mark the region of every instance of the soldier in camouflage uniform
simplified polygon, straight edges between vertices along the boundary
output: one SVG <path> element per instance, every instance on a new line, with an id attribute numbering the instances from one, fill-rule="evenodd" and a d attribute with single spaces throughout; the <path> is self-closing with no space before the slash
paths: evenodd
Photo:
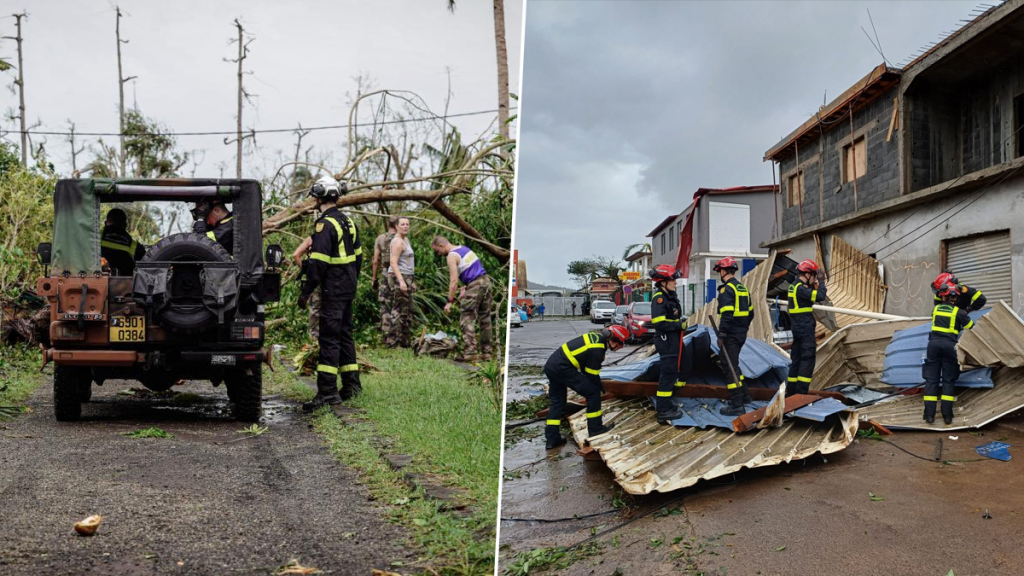
<path id="1" fill-rule="evenodd" d="M 491 283 L 484 268 L 474 252 L 466 246 L 455 246 L 442 236 L 436 236 L 431 246 L 437 253 L 446 257 L 450 275 L 448 301 L 444 308 L 445 312 L 449 312 L 455 300 L 455 291 L 460 280 L 464 285 L 460 293 L 459 308 L 464 347 L 463 355 L 457 358 L 458 361 L 472 362 L 491 359 L 493 355 L 491 309 Z M 481 354 L 477 352 L 479 326 L 479 343 Z"/>
<path id="2" fill-rule="evenodd" d="M 387 223 L 387 232 L 378 235 L 374 244 L 374 253 L 372 261 L 372 287 L 377 293 L 380 306 L 381 324 L 381 332 L 386 342 L 388 334 L 392 331 L 391 311 L 392 305 L 392 290 L 389 284 L 387 271 L 390 261 L 390 245 L 395 235 L 395 227 L 399 217 L 390 216 Z M 378 279 L 378 269 L 381 273 Z"/>
<path id="3" fill-rule="evenodd" d="M 390 265 L 388 269 L 388 277 L 391 284 L 392 305 L 391 312 L 392 331 L 386 342 L 389 347 L 398 346 L 409 349 L 412 345 L 412 326 L 414 319 L 414 303 L 413 296 L 416 290 L 414 279 L 415 267 L 415 257 L 408 235 L 411 223 L 408 218 L 400 217 L 396 225 L 396 233 L 390 244 Z"/>

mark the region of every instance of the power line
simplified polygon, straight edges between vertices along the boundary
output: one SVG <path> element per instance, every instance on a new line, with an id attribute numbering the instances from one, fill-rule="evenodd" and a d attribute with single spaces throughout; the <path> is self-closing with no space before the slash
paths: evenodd
<path id="1" fill-rule="evenodd" d="M 399 119 L 364 123 L 303 127 L 304 131 L 316 131 L 342 129 L 358 127 L 424 122 L 497 113 L 497 109 L 492 109 L 439 116 Z M 186 136 L 229 136 L 238 134 L 236 129 L 226 131 L 198 131 L 176 132 L 161 132 L 153 134 L 135 134 L 115 132 L 75 132 L 75 136 L 114 136 L 145 137 Z M 252 130 L 245 131 L 249 133 L 261 134 L 274 133 L 289 133 L 297 131 L 295 127 Z M 55 131 L 25 130 L 24 134 L 70 136 L 70 131 Z M 11 130 L 6 133 L 21 134 L 22 130 Z M 510 108 L 511 111 L 519 108 Z"/>

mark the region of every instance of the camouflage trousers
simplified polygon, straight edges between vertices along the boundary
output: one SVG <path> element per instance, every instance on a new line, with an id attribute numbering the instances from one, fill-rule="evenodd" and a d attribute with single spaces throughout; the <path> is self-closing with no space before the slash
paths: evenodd
<path id="1" fill-rule="evenodd" d="M 311 340 L 315 342 L 319 341 L 320 325 L 321 295 L 319 287 L 312 293 L 308 303 L 309 323 L 309 331 Z"/>
<path id="2" fill-rule="evenodd" d="M 402 292 L 396 277 L 388 274 L 389 289 L 391 293 L 391 305 L 389 317 L 392 329 L 386 333 L 385 342 L 386 346 L 408 348 L 412 346 L 412 331 L 414 316 L 414 302 L 413 297 L 416 290 L 415 281 L 410 277 L 406 277 L 407 292 Z"/>
<path id="3" fill-rule="evenodd" d="M 480 354 L 493 354 L 492 335 L 491 306 L 491 282 L 488 276 L 484 275 L 472 281 L 465 287 L 465 291 L 459 303 L 461 316 L 460 321 L 464 346 L 463 355 L 470 355 L 477 354 L 478 334 L 479 338 Z"/>
<path id="4" fill-rule="evenodd" d="M 392 293 L 387 274 L 383 274 L 379 282 L 377 294 L 380 310 L 381 323 L 380 325 L 381 333 L 386 340 L 387 336 L 392 330 L 391 310 L 392 308 Z"/>

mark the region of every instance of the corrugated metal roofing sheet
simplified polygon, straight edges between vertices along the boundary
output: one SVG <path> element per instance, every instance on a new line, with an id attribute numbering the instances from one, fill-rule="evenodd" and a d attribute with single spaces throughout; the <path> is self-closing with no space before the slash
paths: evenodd
<path id="1" fill-rule="evenodd" d="M 871 387 L 887 387 L 878 381 L 884 365 L 886 347 L 895 332 L 918 325 L 927 319 L 898 320 L 881 321 L 845 326 L 817 347 L 817 363 L 811 386 L 814 390 L 827 389 L 836 385 L 853 383 Z"/>
<path id="2" fill-rule="evenodd" d="M 793 412 L 794 416 L 819 422 L 823 422 L 830 415 L 850 410 L 850 407 L 834 398 L 824 398 L 806 406 L 798 409 Z"/>
<path id="3" fill-rule="evenodd" d="M 886 347 L 881 382 L 896 387 L 911 387 L 923 385 L 922 366 L 932 325 L 929 321 L 907 329 L 896 332 Z M 990 368 L 962 372 L 956 383 L 957 387 L 974 388 L 989 388 L 993 386 Z M 976 322 L 990 311 L 988 308 L 970 313 L 971 318 Z"/>
<path id="4" fill-rule="evenodd" d="M 1004 301 L 994 303 L 991 311 L 976 322 L 975 326 L 962 335 L 958 347 L 958 357 L 962 365 L 981 366 L 997 366 L 1024 367 L 1024 323 Z"/>
<path id="5" fill-rule="evenodd" d="M 629 494 L 647 494 L 653 492 L 668 492 L 693 485 L 702 479 L 710 479 L 733 473 L 742 469 L 774 465 L 808 457 L 816 453 L 828 454 L 844 449 L 853 441 L 857 428 L 856 416 L 852 413 L 842 413 L 822 424 L 803 420 L 787 420 L 782 426 L 739 434 L 719 428 L 679 428 L 657 424 L 648 399 L 613 399 L 604 404 L 605 421 L 617 424 L 612 432 L 596 437 L 589 442 L 613 472 L 617 483 Z M 581 412 L 569 417 L 574 439 L 582 446 L 588 439 L 585 413 Z"/>

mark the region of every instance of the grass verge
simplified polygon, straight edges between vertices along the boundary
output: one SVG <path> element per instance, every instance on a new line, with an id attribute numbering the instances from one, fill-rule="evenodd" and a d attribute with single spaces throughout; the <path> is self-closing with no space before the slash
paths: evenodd
<path id="1" fill-rule="evenodd" d="M 0 420 L 10 417 L 25 411 L 21 405 L 44 380 L 38 369 L 40 358 L 38 349 L 22 344 L 9 345 L 0 345 Z"/>
<path id="2" fill-rule="evenodd" d="M 380 370 L 362 374 L 363 394 L 347 404 L 362 411 L 361 420 L 344 425 L 326 409 L 314 415 L 313 424 L 337 459 L 358 470 L 374 498 L 385 505 L 388 519 L 408 528 L 416 544 L 423 550 L 422 563 L 432 566 L 428 572 L 445 575 L 493 575 L 495 530 L 501 438 L 501 413 L 495 410 L 492 392 L 487 387 L 470 383 L 466 371 L 446 361 L 419 357 L 406 350 L 362 350 L 359 355 Z M 405 473 L 428 474 L 445 485 L 462 489 L 467 507 L 465 513 L 442 511 L 440 502 L 426 499 L 402 480 Z M 269 380 L 268 391 L 297 401 L 311 398 L 312 388 L 281 367 Z M 382 459 L 381 440 L 390 444 L 387 453 L 412 455 L 414 461 L 399 474 Z"/>

